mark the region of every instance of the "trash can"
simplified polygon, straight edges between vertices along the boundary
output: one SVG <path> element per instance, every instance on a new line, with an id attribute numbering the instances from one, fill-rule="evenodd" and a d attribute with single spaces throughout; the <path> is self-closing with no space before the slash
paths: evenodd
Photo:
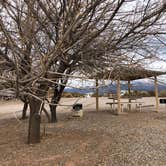
<path id="1" fill-rule="evenodd" d="M 160 100 L 160 104 L 166 104 L 166 99 L 160 99 L 159 102 Z"/>
<path id="2" fill-rule="evenodd" d="M 82 109 L 83 107 L 81 103 L 76 103 L 78 104 L 74 104 L 73 107 L 73 116 L 76 117 L 82 117 L 83 115 L 83 110 Z"/>

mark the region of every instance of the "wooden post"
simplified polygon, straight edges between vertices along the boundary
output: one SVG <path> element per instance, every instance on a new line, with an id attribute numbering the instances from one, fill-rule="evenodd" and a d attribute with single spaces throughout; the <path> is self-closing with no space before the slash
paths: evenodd
<path id="1" fill-rule="evenodd" d="M 121 90 L 120 85 L 120 78 L 118 78 L 117 83 L 117 100 L 118 104 L 117 113 L 118 115 L 121 111 L 121 104 L 120 97 L 121 99 L 120 94 Z"/>
<path id="2" fill-rule="evenodd" d="M 154 77 L 155 81 L 155 91 L 156 105 L 156 112 L 160 111 L 159 110 L 159 104 L 158 91 L 158 85 L 157 76 Z"/>
<path id="3" fill-rule="evenodd" d="M 98 82 L 98 78 L 96 78 L 96 111 L 99 111 L 99 93 Z"/>
<path id="4" fill-rule="evenodd" d="M 131 83 L 129 79 L 128 83 L 128 87 L 129 99 L 129 105 L 128 106 L 130 112 L 131 110 Z"/>

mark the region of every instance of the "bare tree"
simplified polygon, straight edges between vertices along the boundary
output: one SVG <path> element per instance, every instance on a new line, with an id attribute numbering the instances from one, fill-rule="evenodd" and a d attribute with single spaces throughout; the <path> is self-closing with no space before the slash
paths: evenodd
<path id="1" fill-rule="evenodd" d="M 142 1 L 138 4 L 136 0 L 115 0 L 111 1 L 107 0 L 90 0 L 86 1 L 82 0 L 57 0 L 53 1 L 45 0 L 35 0 L 29 1 L 25 0 L 19 1 L 15 0 L 11 3 L 10 1 L 4 0 L 1 5 L 0 27 L 2 35 L 7 42 L 8 53 L 5 56 L 5 63 L 10 63 L 13 68 L 12 73 L 7 76 L 2 76 L 1 80 L 12 83 L 12 89 L 16 91 L 16 96 L 26 99 L 30 106 L 29 135 L 28 139 L 30 143 L 35 143 L 40 141 L 40 113 L 43 108 L 48 89 L 53 87 L 54 91 L 50 105 L 51 117 L 52 122 L 56 122 L 56 108 L 68 79 L 68 75 L 78 70 L 87 71 L 93 73 L 99 70 L 103 70 L 107 67 L 114 67 L 124 61 L 138 61 L 138 54 L 142 57 L 147 57 L 145 53 L 149 52 L 148 56 L 152 56 L 152 52 L 148 39 L 153 35 L 159 34 L 162 25 L 161 21 L 165 12 L 166 4 L 154 0 Z M 8 71 L 7 66 L 3 70 Z M 132 7 L 127 9 L 130 4 Z M 140 51 L 146 49 L 145 52 Z M 4 55 L 4 50 L 1 51 Z"/>

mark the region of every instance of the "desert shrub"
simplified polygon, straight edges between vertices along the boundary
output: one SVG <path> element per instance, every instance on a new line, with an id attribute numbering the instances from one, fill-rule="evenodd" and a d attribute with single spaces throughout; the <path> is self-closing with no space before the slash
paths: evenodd
<path id="1" fill-rule="evenodd" d="M 149 97 L 155 96 L 155 92 L 153 91 L 148 91 Z"/>
<path id="2" fill-rule="evenodd" d="M 159 92 L 159 96 L 162 97 L 166 97 L 166 90 L 163 90 Z"/>
<path id="3" fill-rule="evenodd" d="M 96 97 L 96 93 L 94 93 L 93 92 L 92 97 Z M 103 96 L 99 94 L 98 96 L 101 97 Z"/>
<path id="4" fill-rule="evenodd" d="M 156 94 L 152 91 L 147 92 L 149 91 L 132 91 L 130 95 L 130 97 L 150 97 L 155 95 Z M 122 97 L 126 98 L 127 97 L 128 98 L 129 97 L 129 93 L 127 91 Z"/>
<path id="5" fill-rule="evenodd" d="M 85 95 L 77 93 L 63 92 L 62 97 L 68 98 L 77 97 L 83 97 Z"/>

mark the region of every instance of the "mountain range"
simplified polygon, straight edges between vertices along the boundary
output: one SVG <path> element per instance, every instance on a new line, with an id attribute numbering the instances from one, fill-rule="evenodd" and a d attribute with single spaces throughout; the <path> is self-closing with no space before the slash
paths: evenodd
<path id="1" fill-rule="evenodd" d="M 154 91 L 154 83 L 150 81 L 144 81 L 140 80 L 142 81 L 133 81 L 132 83 L 132 87 L 131 89 L 135 91 Z M 75 93 L 86 94 L 91 93 L 95 93 L 95 91 L 94 87 L 86 86 L 79 89 L 80 88 L 65 88 L 65 92 Z M 116 89 L 117 87 L 116 83 L 112 83 L 114 84 L 110 84 L 106 86 L 100 86 L 99 89 L 99 94 L 108 93 L 116 93 Z M 127 83 L 121 83 L 121 90 L 125 91 L 128 90 L 128 86 Z M 159 91 L 166 90 L 166 84 L 164 85 L 159 84 L 158 87 Z"/>

